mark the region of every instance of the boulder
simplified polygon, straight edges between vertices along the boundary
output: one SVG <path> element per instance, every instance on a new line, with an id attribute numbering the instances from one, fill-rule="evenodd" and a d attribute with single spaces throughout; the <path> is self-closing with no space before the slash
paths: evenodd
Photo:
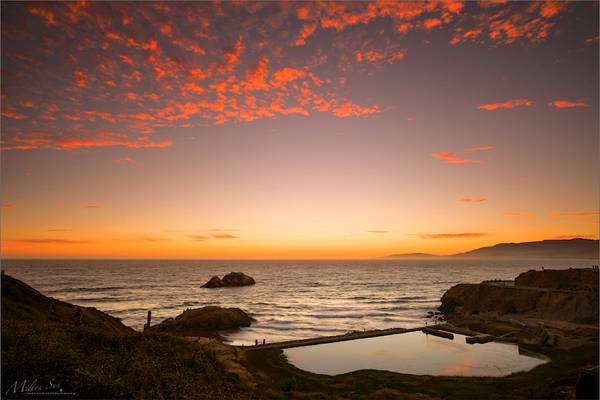
<path id="1" fill-rule="evenodd" d="M 231 272 L 224 276 L 222 280 L 225 286 L 246 286 L 255 284 L 255 280 L 251 277 L 240 272 Z"/>
<path id="2" fill-rule="evenodd" d="M 151 331 L 166 332 L 184 336 L 196 336 L 213 337 L 218 336 L 216 331 L 221 330 L 235 329 L 249 326 L 253 320 L 247 313 L 238 308 L 224 308 L 216 306 L 207 306 L 199 309 L 190 309 L 186 310 L 181 314 L 174 318 L 168 318 L 161 323 L 150 328 Z"/>
<path id="3" fill-rule="evenodd" d="M 255 280 L 251 277 L 240 272 L 232 272 L 224 276 L 221 280 L 218 276 L 213 276 L 207 283 L 202 286 L 206 288 L 227 287 L 247 286 L 255 284 Z"/>
<path id="4" fill-rule="evenodd" d="M 224 286 L 223 281 L 217 276 L 213 276 L 208 282 L 203 285 L 202 286 L 202 287 L 211 288 L 221 287 Z"/>

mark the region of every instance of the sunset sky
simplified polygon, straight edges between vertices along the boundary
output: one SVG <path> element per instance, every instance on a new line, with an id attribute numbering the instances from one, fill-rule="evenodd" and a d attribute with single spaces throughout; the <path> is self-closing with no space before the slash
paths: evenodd
<path id="1" fill-rule="evenodd" d="M 2 2 L 2 82 L 1 223 L 2 257 L 321 258 L 377 257 L 400 252 L 454 253 L 496 243 L 579 237 L 597 238 L 599 226 L 598 2 L 434 2 L 381 2 L 227 3 L 184 3 Z"/>

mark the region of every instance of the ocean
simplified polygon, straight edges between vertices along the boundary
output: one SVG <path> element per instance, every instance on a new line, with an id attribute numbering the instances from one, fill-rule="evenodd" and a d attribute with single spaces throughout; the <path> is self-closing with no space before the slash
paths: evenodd
<path id="1" fill-rule="evenodd" d="M 532 269 L 551 268 L 589 267 L 596 262 L 592 260 L 469 260 L 447 259 L 425 260 L 266 260 L 262 261 L 192 260 L 2 260 L 2 268 L 8 274 L 22 280 L 47 296 L 86 307 L 94 307 L 122 320 L 124 324 L 138 330 L 142 329 L 148 310 L 152 310 L 153 324 L 178 315 L 186 309 L 212 305 L 241 308 L 257 320 L 251 327 L 223 334 L 235 344 L 253 344 L 255 340 L 271 342 L 345 333 L 349 331 L 421 326 L 427 321 L 427 312 L 438 308 L 442 294 L 451 286 L 460 283 L 476 283 L 490 279 L 512 279 L 522 272 Z M 232 271 L 244 272 L 256 279 L 256 286 L 209 289 L 200 287 L 213 275 L 221 276 Z"/>

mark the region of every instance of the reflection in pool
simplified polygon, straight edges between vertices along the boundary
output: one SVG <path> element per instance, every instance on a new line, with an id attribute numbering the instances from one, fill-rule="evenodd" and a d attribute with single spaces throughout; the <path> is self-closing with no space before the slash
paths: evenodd
<path id="1" fill-rule="evenodd" d="M 467 344 L 463 335 L 454 334 L 454 340 L 444 339 L 417 331 L 408 333 L 286 349 L 284 352 L 291 364 L 303 370 L 321 374 L 335 375 L 363 369 L 387 370 L 402 373 L 424 375 L 500 376 L 508 375 L 515 372 L 529 370 L 548 361 L 544 357 L 520 354 L 517 345 L 492 342 L 484 344 Z"/>

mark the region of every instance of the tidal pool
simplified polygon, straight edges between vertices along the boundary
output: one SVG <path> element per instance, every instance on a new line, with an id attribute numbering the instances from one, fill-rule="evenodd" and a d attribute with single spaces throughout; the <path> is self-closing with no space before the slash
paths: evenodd
<path id="1" fill-rule="evenodd" d="M 504 376 L 515 372 L 526 371 L 550 361 L 543 356 L 520 352 L 518 345 L 493 342 L 482 344 L 467 344 L 465 340 L 466 336 L 454 334 L 454 340 L 437 337 L 416 331 L 408 333 L 285 349 L 284 352 L 290 363 L 301 369 L 320 374 L 335 375 L 363 369 L 385 370 L 408 374 L 423 375 L 497 376 Z"/>

